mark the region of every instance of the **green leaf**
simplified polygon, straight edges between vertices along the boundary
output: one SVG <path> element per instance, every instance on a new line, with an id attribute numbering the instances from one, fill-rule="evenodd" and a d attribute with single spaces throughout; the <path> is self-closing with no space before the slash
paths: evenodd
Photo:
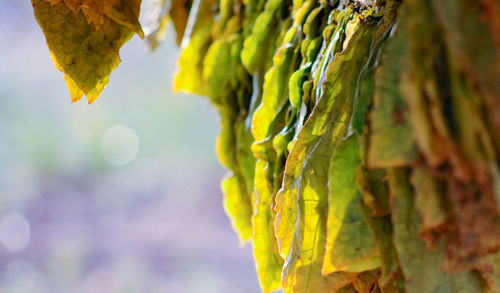
<path id="1" fill-rule="evenodd" d="M 408 37 L 407 26 L 405 22 L 406 15 L 400 11 L 401 15 L 397 30 L 394 37 L 387 42 L 387 46 L 383 52 L 384 56 L 382 59 L 381 66 L 377 69 L 373 110 L 371 111 L 370 138 L 370 142 L 368 151 L 367 162 L 370 167 L 382 168 L 407 165 L 413 161 L 417 154 L 413 132 L 410 124 L 407 118 L 408 109 L 405 101 L 401 95 L 399 87 L 400 81 L 401 68 L 407 67 L 408 51 Z"/>
<path id="2" fill-rule="evenodd" d="M 327 238 L 325 257 L 322 269 L 323 275 L 338 271 L 355 272 L 361 272 L 375 269 L 381 266 L 379 255 L 373 234 L 364 221 L 361 208 L 362 196 L 356 186 L 354 177 L 357 166 L 361 164 L 359 140 L 357 135 L 352 135 L 340 142 L 335 150 L 330 163 L 329 178 Z"/>
<path id="3" fill-rule="evenodd" d="M 280 110 L 288 100 L 286 98 L 286 94 L 288 90 L 287 82 L 295 66 L 295 60 L 297 53 L 297 39 L 299 35 L 298 27 L 294 26 L 288 30 L 284 39 L 283 43 L 273 58 L 273 66 L 266 74 L 263 89 L 263 94 L 261 104 L 255 112 L 252 118 L 252 132 L 256 141 L 260 141 L 266 139 L 270 132 L 274 119 Z"/>
<path id="4" fill-rule="evenodd" d="M 393 229 L 390 217 L 389 215 L 382 217 L 371 217 L 369 209 L 366 205 L 362 204 L 362 210 L 364 219 L 370 229 L 375 237 L 376 245 L 379 252 L 381 265 L 381 276 L 378 283 L 384 293 L 383 287 L 387 287 L 388 292 L 403 292 L 403 281 L 393 241 Z"/>
<path id="5" fill-rule="evenodd" d="M 321 96 L 322 92 L 322 85 L 326 77 L 327 69 L 329 64 L 334 58 L 336 53 L 341 51 L 343 42 L 342 38 L 344 38 L 348 22 L 352 19 L 353 15 L 352 11 L 350 10 L 343 11 L 333 10 L 328 18 L 337 18 L 328 26 L 327 26 L 323 32 L 324 43 L 323 48 L 314 61 L 312 69 L 312 74 L 314 77 L 314 85 L 312 98 L 314 98 L 311 102 L 313 105 L 318 102 L 317 98 Z M 357 23 L 356 20 L 353 21 Z"/>
<path id="6" fill-rule="evenodd" d="M 358 166 L 355 176 L 356 184 L 362 194 L 364 203 L 371 209 L 370 214 L 371 217 L 380 217 L 388 215 L 390 213 L 389 204 L 389 193 L 387 184 L 384 179 L 386 172 L 382 169 L 368 169 L 363 166 Z"/>
<path id="7" fill-rule="evenodd" d="M 292 106 L 296 108 L 300 108 L 302 103 L 302 97 L 304 93 L 303 88 L 303 83 L 307 80 L 308 76 L 307 76 L 310 70 L 310 65 L 304 68 L 295 71 L 290 77 L 289 82 L 289 99 Z"/>
<path id="8" fill-rule="evenodd" d="M 279 27 L 279 13 L 285 1 L 277 0 L 270 0 L 266 2 L 265 9 L 262 13 L 259 14 L 252 28 L 251 34 L 244 40 L 244 47 L 241 53 L 241 60 L 246 69 L 250 72 L 255 72 L 259 69 L 263 70 L 265 67 L 266 56 L 263 57 L 261 53 L 261 48 L 265 48 L 269 49 L 274 47 L 272 41 L 276 34 L 275 27 Z M 266 51 L 272 55 L 273 54 L 272 50 Z"/>
<path id="9" fill-rule="evenodd" d="M 229 81 L 230 76 L 228 74 L 230 68 L 232 64 L 231 55 L 231 43 L 224 39 L 217 40 L 212 44 L 208 50 L 203 62 L 203 75 L 204 83 L 207 85 L 209 96 L 215 97 L 223 93 L 225 90 Z"/>

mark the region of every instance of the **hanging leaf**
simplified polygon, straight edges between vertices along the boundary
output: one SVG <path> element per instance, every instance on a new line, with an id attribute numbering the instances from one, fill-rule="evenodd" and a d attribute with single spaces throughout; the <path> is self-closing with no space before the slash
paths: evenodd
<path id="1" fill-rule="evenodd" d="M 481 283 L 476 273 L 470 272 L 465 272 L 452 275 L 448 272 L 443 271 L 440 266 L 444 259 L 445 255 L 445 248 L 443 243 L 436 244 L 436 248 L 430 250 L 418 235 L 421 225 L 421 221 L 417 212 L 414 207 L 414 202 L 412 190 L 409 181 L 409 170 L 401 169 L 391 169 L 389 172 L 389 185 L 390 183 L 392 210 L 391 217 L 394 227 L 394 242 L 398 256 L 405 279 L 405 285 L 406 292 L 481 292 Z"/>
<path id="2" fill-rule="evenodd" d="M 380 267 L 381 263 L 374 236 L 363 219 L 362 210 L 362 196 L 354 182 L 356 167 L 361 164 L 359 143 L 357 135 L 352 135 L 339 143 L 335 150 L 330 163 L 329 178 L 327 237 L 327 247 L 322 270 L 324 274 L 338 271 L 357 272 L 369 271 Z"/>
<path id="3" fill-rule="evenodd" d="M 367 161 L 369 166 L 380 168 L 406 165 L 412 162 L 417 155 L 413 131 L 407 117 L 407 106 L 399 90 L 401 67 L 407 66 L 408 50 L 408 37 L 407 27 L 405 23 L 407 17 L 403 9 L 400 22 L 393 38 L 389 40 L 382 59 L 382 65 L 377 69 L 376 78 L 373 110 L 371 114 L 370 137 L 370 142 Z M 391 143 L 396 140 L 399 143 Z"/>
<path id="4" fill-rule="evenodd" d="M 138 21 L 141 0 L 126 1 L 122 0 L 98 1 L 54 1 L 32 0 L 36 18 L 45 35 L 48 46 L 58 68 L 66 74 L 65 79 L 69 88 L 73 102 L 78 101 L 82 96 L 82 92 L 87 95 L 88 102 L 91 103 L 96 100 L 108 82 L 109 76 L 121 61 L 119 55 L 120 48 L 136 33 L 144 37 L 142 30 Z"/>
<path id="5" fill-rule="evenodd" d="M 253 240 L 255 260 L 256 260 L 257 271 L 262 289 L 266 292 L 270 292 L 281 288 L 281 273 L 283 262 L 278 253 L 277 243 L 274 234 L 274 219 L 275 213 L 272 208 L 274 200 L 274 193 L 271 180 L 269 178 L 272 174 L 272 167 L 268 162 L 261 160 L 257 160 L 255 171 L 255 181 L 256 195 L 255 212 L 252 218 L 253 228 L 254 233 Z"/>
<path id="6" fill-rule="evenodd" d="M 280 247 L 280 255 L 286 259 L 283 275 L 283 289 L 288 292 L 305 292 L 331 288 L 341 288 L 347 283 L 346 275 L 339 273 L 323 276 L 320 269 L 323 265 L 326 241 L 327 217 L 328 177 L 330 158 L 338 142 L 347 134 L 349 117 L 352 112 L 352 101 L 356 78 L 367 59 L 361 52 L 367 52 L 372 38 L 368 38 L 374 31 L 372 26 L 363 26 L 355 33 L 345 51 L 337 55 L 335 60 L 329 66 L 327 70 L 327 77 L 324 84 L 324 93 L 311 114 L 309 119 L 301 130 L 289 156 L 287 162 L 283 186 L 276 199 L 276 233 Z M 337 70 L 345 72 L 342 76 L 336 74 Z"/>

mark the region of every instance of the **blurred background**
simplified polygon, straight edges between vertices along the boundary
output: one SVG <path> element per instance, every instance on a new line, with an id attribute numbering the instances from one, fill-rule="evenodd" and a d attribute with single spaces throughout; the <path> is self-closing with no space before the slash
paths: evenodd
<path id="1" fill-rule="evenodd" d="M 193 292 L 259 292 L 250 244 L 242 247 L 224 212 L 219 183 L 225 172 L 216 159 L 214 147 L 218 129 L 218 115 L 205 98 L 172 93 L 172 80 L 178 53 L 171 29 L 158 49 L 150 53 L 146 43 L 136 36 L 121 49 L 122 63 L 111 75 L 109 84 L 99 99 L 90 106 L 83 100 L 72 105 L 63 77 L 52 62 L 41 30 L 35 20 L 30 1 L 0 0 L 0 293 L 45 293 L 74 292 L 78 293 Z"/>

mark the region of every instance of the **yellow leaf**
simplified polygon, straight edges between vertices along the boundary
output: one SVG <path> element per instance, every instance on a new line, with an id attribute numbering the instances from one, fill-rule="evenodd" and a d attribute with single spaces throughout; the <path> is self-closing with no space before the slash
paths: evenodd
<path id="1" fill-rule="evenodd" d="M 212 17 L 211 5 L 213 1 L 196 1 L 191 8 L 192 12 L 188 20 L 188 23 L 181 46 L 182 50 L 181 54 L 178 60 L 178 69 L 174 78 L 174 91 L 181 91 L 201 95 L 208 95 L 207 85 L 203 81 L 203 61 L 211 41 L 211 31 L 214 21 Z"/>
<path id="2" fill-rule="evenodd" d="M 84 93 L 68 75 L 66 74 L 64 77 L 65 80 L 67 85 L 70 92 L 72 104 L 73 103 L 78 101 L 83 97 Z"/>
<path id="3" fill-rule="evenodd" d="M 224 179 L 221 186 L 224 193 L 224 206 L 227 214 L 230 216 L 232 224 L 235 230 L 239 232 L 240 239 L 242 243 L 252 237 L 252 226 L 250 221 L 252 212 L 250 203 L 245 204 L 244 197 L 246 191 L 244 185 L 243 187 L 237 175 L 233 175 Z"/>
<path id="4" fill-rule="evenodd" d="M 94 102 L 107 84 L 110 74 L 118 65 L 121 61 L 119 54 L 120 49 L 136 32 L 143 38 L 143 33 L 138 20 L 141 0 L 109 0 L 105 1 L 89 0 L 84 1 L 68 0 L 51 0 L 47 1 L 39 0 L 32 0 L 35 16 L 45 35 L 48 46 L 57 68 L 66 74 L 65 79 L 71 94 L 73 103 L 82 97 L 82 93 L 86 93 L 89 103 Z"/>
<path id="5" fill-rule="evenodd" d="M 277 242 L 274 233 L 274 217 L 275 213 L 272 209 L 272 205 L 274 198 L 273 187 L 268 177 L 272 177 L 272 171 L 271 164 L 263 160 L 258 159 L 256 163 L 255 176 L 256 199 L 254 213 L 252 220 L 254 234 L 253 239 L 254 252 L 258 276 L 263 291 L 270 292 L 281 288 L 281 280 L 282 260 L 278 252 Z"/>

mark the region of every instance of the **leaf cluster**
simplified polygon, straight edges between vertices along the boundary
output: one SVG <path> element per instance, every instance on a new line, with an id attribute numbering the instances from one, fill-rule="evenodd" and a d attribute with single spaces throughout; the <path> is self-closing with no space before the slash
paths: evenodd
<path id="1" fill-rule="evenodd" d="M 217 151 L 220 161 L 230 172 L 222 182 L 227 212 L 242 241 L 250 241 L 253 246 L 259 280 L 264 291 L 311 292 L 500 292 L 500 102 L 500 44 L 498 36 L 498 2 L 486 0 L 379 0 L 375 1 L 295 0 L 172 0 L 165 16 L 173 19 L 182 49 L 174 89 L 208 96 L 221 115 L 221 132 L 217 141 Z M 119 47 L 134 33 L 141 33 L 137 21 L 138 3 L 115 0 L 104 6 L 72 6 L 71 2 L 33 0 L 36 16 L 46 35 L 49 47 L 66 79 L 75 101 L 84 91 L 91 101 L 102 90 L 112 69 L 117 65 Z M 152 36 L 155 45 L 164 27 Z M 92 14 L 84 7 L 94 7 Z"/>
<path id="2" fill-rule="evenodd" d="M 220 111 L 222 128 L 217 147 L 220 160 L 231 172 L 222 184 L 226 199 L 225 206 L 242 240 L 249 240 L 253 243 L 258 275 L 265 292 L 282 288 L 286 292 L 478 292 L 486 290 L 498 291 L 498 251 L 500 244 L 498 155 L 500 148 L 497 106 L 490 100 L 500 96 L 498 85 L 498 50 L 484 10 L 473 8 L 471 1 L 371 1 L 278 1 L 274 0 L 241 2 L 228 0 L 218 2 L 202 1 L 196 8 L 198 13 L 179 62 L 175 88 L 208 96 Z"/>

